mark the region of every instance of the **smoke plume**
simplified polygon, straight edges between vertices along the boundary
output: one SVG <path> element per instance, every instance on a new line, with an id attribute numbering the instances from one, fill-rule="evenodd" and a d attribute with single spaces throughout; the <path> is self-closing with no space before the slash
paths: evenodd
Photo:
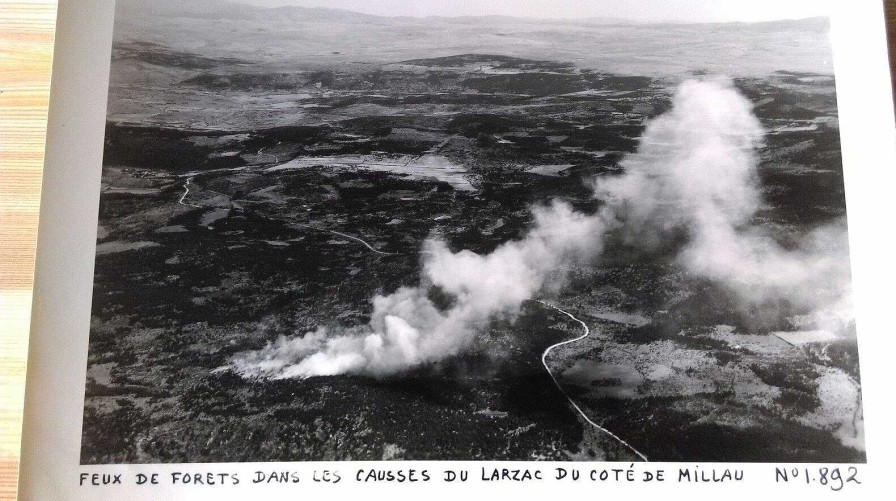
<path id="1" fill-rule="evenodd" d="M 751 221 L 761 203 L 756 154 L 764 133 L 749 101 L 738 93 L 729 80 L 686 81 L 676 90 L 672 110 L 648 123 L 637 152 L 623 159 L 624 175 L 598 178 L 594 183 L 594 195 L 605 203 L 595 216 L 578 213 L 562 202 L 532 209 L 536 220 L 525 238 L 505 243 L 486 256 L 467 251 L 452 252 L 442 240 L 434 239 L 425 242 L 420 285 L 373 298 L 373 314 L 369 325 L 336 333 L 322 329 L 295 337 L 284 336 L 260 350 L 242 354 L 231 361 L 230 368 L 249 378 L 290 378 L 342 374 L 385 376 L 464 352 L 493 318 L 514 319 L 523 303 L 545 291 L 563 288 L 565 266 L 591 262 L 600 255 L 606 233 L 614 231 L 629 245 L 650 250 L 684 234 L 686 243 L 678 250 L 677 261 L 688 273 L 716 282 L 733 293 L 748 310 L 760 315 L 763 307 L 785 301 L 811 313 L 794 320 L 796 328 L 840 331 L 851 316 L 849 301 L 849 274 L 844 223 L 839 223 L 810 233 L 797 248 L 786 249 Z M 429 297 L 433 287 L 452 300 L 447 307 L 435 304 Z"/>
<path id="2" fill-rule="evenodd" d="M 349 373 L 379 376 L 392 374 L 457 354 L 471 344 L 476 333 L 482 330 L 491 319 L 502 317 L 513 319 L 523 303 L 545 288 L 561 286 L 563 279 L 562 264 L 589 259 L 597 253 L 602 229 L 599 220 L 575 212 L 567 204 L 555 203 L 550 206 L 534 209 L 535 224 L 524 239 L 503 244 L 488 255 L 479 255 L 469 251 L 452 252 L 443 241 L 433 239 L 425 242 L 421 284 L 417 288 L 402 287 L 391 295 L 374 297 L 372 320 L 365 328 L 330 336 L 323 329 L 295 338 L 283 337 L 259 351 L 234 359 L 232 368 L 247 377 L 291 378 Z M 434 286 L 453 300 L 449 307 L 441 310 L 428 296 Z"/>

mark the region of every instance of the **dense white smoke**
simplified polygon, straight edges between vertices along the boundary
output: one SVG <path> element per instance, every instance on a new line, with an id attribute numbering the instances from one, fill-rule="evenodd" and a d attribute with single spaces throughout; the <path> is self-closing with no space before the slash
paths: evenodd
<path id="1" fill-rule="evenodd" d="M 702 237 L 702 228 L 729 228 L 745 224 L 758 208 L 760 202 L 755 152 L 763 137 L 763 129 L 752 111 L 752 104 L 735 91 L 728 80 L 688 81 L 680 85 L 674 97 L 672 110 L 648 123 L 636 154 L 629 155 L 620 162 L 626 174 L 612 178 L 599 178 L 595 184 L 595 197 L 607 201 L 607 210 L 612 217 L 624 220 L 624 234 L 632 245 L 649 247 L 661 243 L 683 227 Z"/>
<path id="2" fill-rule="evenodd" d="M 673 110 L 649 123 L 637 151 L 620 162 L 626 174 L 613 178 L 601 178 L 596 182 L 595 195 L 609 203 L 607 213 L 616 218 L 628 243 L 639 247 L 661 245 L 677 234 L 686 233 L 686 243 L 677 258 L 685 270 L 723 285 L 740 299 L 742 307 L 760 323 L 779 314 L 777 307 L 783 303 L 795 310 L 811 310 L 816 313 L 795 320 L 797 328 L 843 331 L 851 321 L 850 276 L 845 219 L 817 229 L 801 240 L 795 249 L 785 249 L 766 231 L 750 222 L 762 202 L 755 153 L 762 140 L 764 130 L 752 112 L 752 104 L 737 92 L 728 80 L 690 81 L 681 85 L 675 96 Z"/>
<path id="3" fill-rule="evenodd" d="M 413 288 L 403 287 L 391 295 L 374 297 L 372 317 L 368 327 L 330 336 L 322 329 L 300 337 L 290 338 L 282 337 L 263 349 L 234 359 L 232 367 L 244 376 L 282 378 L 349 373 L 381 376 L 395 373 L 456 354 L 469 346 L 477 333 L 496 317 L 514 318 L 523 303 L 545 288 L 561 286 L 563 279 L 562 264 L 592 258 L 598 251 L 602 229 L 599 220 L 574 212 L 567 204 L 555 203 L 548 207 L 534 209 L 535 224 L 524 239 L 503 244 L 488 255 L 479 255 L 466 250 L 454 253 L 440 240 L 429 240 L 425 244 L 421 285 Z M 427 295 L 433 286 L 452 299 L 452 304 L 443 311 Z"/>
<path id="4" fill-rule="evenodd" d="M 524 239 L 505 243 L 486 256 L 467 251 L 451 252 L 442 240 L 429 240 L 425 245 L 420 285 L 374 298 L 372 318 L 368 326 L 334 334 L 322 329 L 296 337 L 282 337 L 260 350 L 236 357 L 229 367 L 246 377 L 288 378 L 349 373 L 376 376 L 390 375 L 457 354 L 468 348 L 492 318 L 514 318 L 523 303 L 545 290 L 563 286 L 565 266 L 592 261 L 600 252 L 606 232 L 617 231 L 628 244 L 649 249 L 659 246 L 681 234 L 687 237 L 677 259 L 685 270 L 725 286 L 753 310 L 765 304 L 787 301 L 806 310 L 826 313 L 801 317 L 797 327 L 835 329 L 849 318 L 849 273 L 844 226 L 834 226 L 816 231 L 797 250 L 786 250 L 750 222 L 761 202 L 755 153 L 764 133 L 749 103 L 727 80 L 687 81 L 676 92 L 671 111 L 649 123 L 637 152 L 623 159 L 624 175 L 595 181 L 595 196 L 606 203 L 596 215 L 585 216 L 560 203 L 534 209 L 535 223 Z M 434 286 L 453 301 L 441 310 L 428 296 Z"/>

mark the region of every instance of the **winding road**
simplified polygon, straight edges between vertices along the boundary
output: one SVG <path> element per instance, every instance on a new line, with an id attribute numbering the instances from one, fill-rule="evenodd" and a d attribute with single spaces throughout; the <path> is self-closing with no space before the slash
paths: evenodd
<path id="1" fill-rule="evenodd" d="M 268 153 L 264 153 L 264 150 L 269 148 L 265 147 L 260 149 L 259 150 L 256 154 L 258 156 L 266 156 L 271 158 L 274 159 L 273 163 L 278 164 L 276 163 L 281 163 L 280 162 L 279 158 L 275 155 Z M 282 141 L 277 141 L 277 143 L 275 147 L 280 145 Z"/>
<path id="2" fill-rule="evenodd" d="M 570 313 L 560 308 L 541 300 L 535 301 L 562 314 L 581 325 L 583 332 L 581 336 L 563 341 L 550 346 L 543 352 L 541 359 L 543 366 L 560 392 L 564 395 L 569 403 L 584 420 L 598 430 L 618 442 L 645 462 L 649 459 L 628 443 L 610 431 L 591 420 L 579 406 L 566 392 L 548 365 L 546 359 L 550 352 L 556 348 L 588 338 L 591 334 L 587 324 Z M 361 238 L 336 231 L 296 222 L 277 217 L 268 217 L 269 219 L 278 220 L 294 227 L 299 227 L 316 231 L 329 233 L 358 242 L 374 253 L 381 255 L 395 255 L 395 253 L 385 252 L 377 249 Z M 202 209 L 203 207 L 185 201 L 190 192 L 190 186 L 194 178 L 192 176 L 187 178 L 183 186 L 184 192 L 178 202 L 182 205 Z"/>
<path id="3" fill-rule="evenodd" d="M 644 461 L 648 461 L 647 457 L 618 436 L 591 420 L 579 406 L 565 391 L 560 383 L 551 370 L 547 363 L 546 359 L 550 352 L 556 348 L 582 340 L 590 336 L 590 331 L 587 324 L 570 313 L 544 301 L 536 300 L 537 302 L 562 314 L 581 325 L 583 332 L 582 336 L 560 342 L 550 346 L 543 352 L 541 359 L 543 366 L 560 392 L 564 395 L 570 404 L 585 421 L 600 431 L 618 442 Z M 329 233 L 358 242 L 374 253 L 381 255 L 395 255 L 395 253 L 381 251 L 377 249 L 363 239 L 336 231 L 317 227 L 307 224 L 299 223 L 276 217 L 269 217 L 269 219 L 279 220 L 292 226 L 304 228 L 316 231 Z M 190 186 L 193 180 L 192 176 L 187 178 L 183 186 L 184 192 L 178 202 L 182 205 L 202 209 L 203 207 L 185 201 L 190 192 Z"/>
<path id="4" fill-rule="evenodd" d="M 381 251 L 373 247 L 372 245 L 360 238 L 332 230 L 325 229 L 301 223 L 288 223 L 294 226 L 297 226 L 322 232 L 325 232 L 333 234 L 359 242 L 373 252 L 382 255 L 397 255 L 394 253 Z"/>
<path id="5" fill-rule="evenodd" d="M 306 224 L 300 223 L 277 217 L 267 217 L 267 219 L 276 220 L 295 227 L 299 227 L 332 234 L 358 242 L 373 252 L 380 255 L 396 255 L 396 253 L 392 253 L 379 250 L 374 247 L 369 243 L 362 239 L 351 235 Z M 199 209 L 205 209 L 206 207 L 187 202 L 186 199 L 190 192 L 190 186 L 193 182 L 194 177 L 192 176 L 187 178 L 183 185 L 184 191 L 177 203 L 181 205 Z M 218 192 L 214 192 L 226 196 L 228 195 Z"/>
<path id="6" fill-rule="evenodd" d="M 204 208 L 198 205 L 192 204 L 188 202 L 185 202 L 185 200 L 188 195 L 190 191 L 189 186 L 192 182 L 194 178 L 192 177 L 188 177 L 183 185 L 184 190 L 185 190 L 178 202 L 181 205 L 187 206 L 195 208 Z"/>
<path id="7" fill-rule="evenodd" d="M 645 462 L 648 461 L 647 457 L 618 436 L 591 420 L 568 394 L 563 389 L 561 385 L 550 369 L 545 359 L 551 351 L 558 347 L 576 342 L 589 337 L 590 331 L 587 325 L 581 320 L 577 318 L 570 313 L 555 306 L 540 300 L 535 301 L 562 314 L 581 325 L 584 330 L 583 334 L 578 337 L 560 342 L 550 346 L 546 349 L 542 355 L 542 363 L 554 383 L 567 399 L 571 405 L 582 417 L 586 421 L 594 427 L 615 440 L 627 448 Z"/>

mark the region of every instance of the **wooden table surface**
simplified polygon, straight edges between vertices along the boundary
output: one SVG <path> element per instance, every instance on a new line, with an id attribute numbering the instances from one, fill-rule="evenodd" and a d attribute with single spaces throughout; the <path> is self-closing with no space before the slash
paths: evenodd
<path id="1" fill-rule="evenodd" d="M 56 0 L 0 0 L 0 500 L 15 500 L 18 465 L 27 344 L 31 303 L 31 292 L 49 88 L 50 72 L 56 13 Z"/>
<path id="2" fill-rule="evenodd" d="M 0 501 L 15 499 L 18 463 L 23 395 L 35 246 L 54 30 L 56 14 L 56 0 L 0 0 Z M 896 0 L 885 0 L 890 36 L 891 67 L 896 58 Z"/>

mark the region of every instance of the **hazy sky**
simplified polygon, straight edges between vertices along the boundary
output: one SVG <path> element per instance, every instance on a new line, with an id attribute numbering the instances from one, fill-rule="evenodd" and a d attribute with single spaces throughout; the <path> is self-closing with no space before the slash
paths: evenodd
<path id="1" fill-rule="evenodd" d="M 289 5 L 337 8 L 372 14 L 391 16 L 397 15 L 414 16 L 509 15 L 527 17 L 555 18 L 610 17 L 644 21 L 691 21 L 695 22 L 748 21 L 799 18 L 827 15 L 826 0 L 573 0 L 342 0 L 234 0 L 239 2 L 263 6 L 278 6 Z"/>

